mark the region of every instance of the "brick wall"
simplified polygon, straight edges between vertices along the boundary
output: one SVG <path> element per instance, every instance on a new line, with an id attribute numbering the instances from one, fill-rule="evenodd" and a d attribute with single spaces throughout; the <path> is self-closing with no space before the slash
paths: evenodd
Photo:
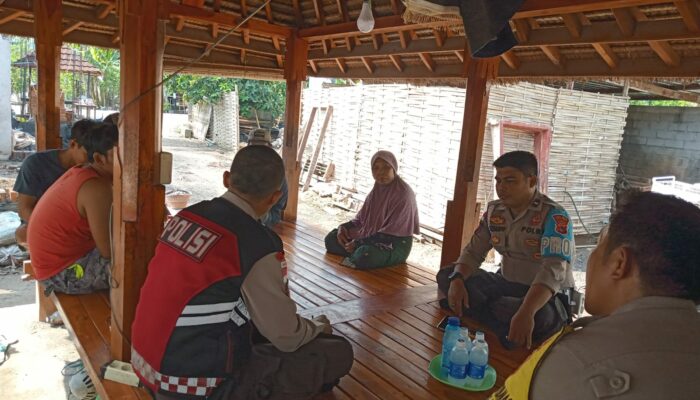
<path id="1" fill-rule="evenodd" d="M 678 180 L 693 183 L 700 182 L 700 108 L 684 107 L 656 107 L 634 106 L 629 108 L 620 157 L 620 165 L 626 175 L 638 177 L 649 178 L 656 176 L 675 175 Z"/>

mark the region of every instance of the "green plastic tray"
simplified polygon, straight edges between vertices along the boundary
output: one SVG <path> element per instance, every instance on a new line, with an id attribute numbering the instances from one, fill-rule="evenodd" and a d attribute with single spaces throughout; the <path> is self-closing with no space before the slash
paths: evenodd
<path id="1" fill-rule="evenodd" d="M 447 377 L 442 373 L 441 362 L 442 355 L 440 354 L 433 358 L 429 366 L 429 371 L 432 377 L 441 382 L 447 385 L 468 391 L 485 391 L 491 389 L 495 385 L 497 374 L 495 370 L 492 366 L 488 365 L 481 385 L 476 387 L 465 385 L 457 385 L 448 381 Z"/>

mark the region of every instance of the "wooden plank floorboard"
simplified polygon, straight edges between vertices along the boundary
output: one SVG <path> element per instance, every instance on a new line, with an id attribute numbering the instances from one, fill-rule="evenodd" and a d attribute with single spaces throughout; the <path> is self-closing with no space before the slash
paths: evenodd
<path id="1" fill-rule="evenodd" d="M 324 314 L 328 317 L 331 323 L 336 323 L 343 322 L 360 318 L 364 316 L 383 312 L 387 310 L 399 309 L 412 306 L 430 301 L 436 298 L 437 292 L 435 285 L 426 285 L 420 287 L 405 289 L 386 295 L 373 296 L 307 309 L 302 312 L 304 316 Z M 295 289 L 299 286 L 290 283 L 290 289 Z"/>
<path id="2" fill-rule="evenodd" d="M 292 298 L 298 303 L 301 314 L 307 316 L 326 314 L 334 325 L 334 333 L 349 339 L 355 353 L 355 360 L 349 375 L 341 379 L 339 386 L 332 392 L 317 397 L 317 399 L 412 399 L 469 400 L 486 398 L 489 392 L 468 392 L 449 387 L 430 377 L 427 369 L 430 362 L 441 350 L 442 332 L 435 327 L 447 313 L 439 307 L 435 277 L 437 271 L 421 266 L 406 264 L 375 270 L 365 271 L 344 267 L 339 264 L 342 257 L 325 253 L 323 238 L 325 233 L 302 222 L 295 224 L 283 223 L 278 230 L 284 243 L 290 274 L 290 290 Z M 506 378 L 529 355 L 526 350 L 506 351 L 493 334 L 485 330 L 490 349 L 490 362 L 498 372 L 496 388 L 500 387 Z M 480 324 L 465 318 L 463 322 L 471 331 L 484 330 Z"/>

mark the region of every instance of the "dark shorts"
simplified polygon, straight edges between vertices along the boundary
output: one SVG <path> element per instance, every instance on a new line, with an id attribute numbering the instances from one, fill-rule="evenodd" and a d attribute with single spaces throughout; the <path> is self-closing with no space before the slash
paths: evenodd
<path id="1" fill-rule="evenodd" d="M 79 259 L 73 264 L 54 276 L 41 281 L 45 288 L 45 294 L 48 295 L 54 291 L 61 293 L 72 294 L 83 294 L 90 293 L 95 291 L 109 289 L 111 276 L 111 267 L 110 260 L 104 258 L 100 255 L 99 251 L 95 248 Z"/>
<path id="2" fill-rule="evenodd" d="M 488 272 L 480 269 L 466 280 L 464 284 L 469 296 L 470 308 L 463 308 L 463 315 L 474 319 L 485 324 L 497 335 L 504 345 L 509 345 L 505 338 L 510 330 L 510 320 L 519 309 L 530 286 L 515 282 L 508 281 L 499 273 Z M 535 314 L 535 326 L 533 332 L 533 341 L 538 342 L 544 340 L 562 328 L 567 321 L 568 317 L 565 307 L 559 297 L 555 295 Z M 448 277 L 455 267 L 450 266 L 440 270 L 437 275 L 438 287 L 443 294 L 447 295 L 450 283 Z M 443 308 L 450 309 L 445 298 L 439 301 Z"/>

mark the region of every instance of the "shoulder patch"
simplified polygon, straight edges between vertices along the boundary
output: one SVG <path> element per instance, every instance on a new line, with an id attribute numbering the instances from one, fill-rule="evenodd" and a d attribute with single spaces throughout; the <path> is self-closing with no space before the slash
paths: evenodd
<path id="1" fill-rule="evenodd" d="M 571 262 L 574 249 L 573 236 L 573 226 L 568 214 L 565 210 L 553 208 L 548 212 L 544 222 L 544 228 L 540 245 L 540 252 L 543 257 L 557 257 L 565 260 Z"/>
<path id="2" fill-rule="evenodd" d="M 206 228 L 192 221 L 186 219 L 179 215 L 175 215 L 168 223 L 164 229 L 159 239 L 160 242 L 189 257 L 197 262 L 201 262 L 217 241 L 221 238 L 220 234 L 212 230 Z"/>

